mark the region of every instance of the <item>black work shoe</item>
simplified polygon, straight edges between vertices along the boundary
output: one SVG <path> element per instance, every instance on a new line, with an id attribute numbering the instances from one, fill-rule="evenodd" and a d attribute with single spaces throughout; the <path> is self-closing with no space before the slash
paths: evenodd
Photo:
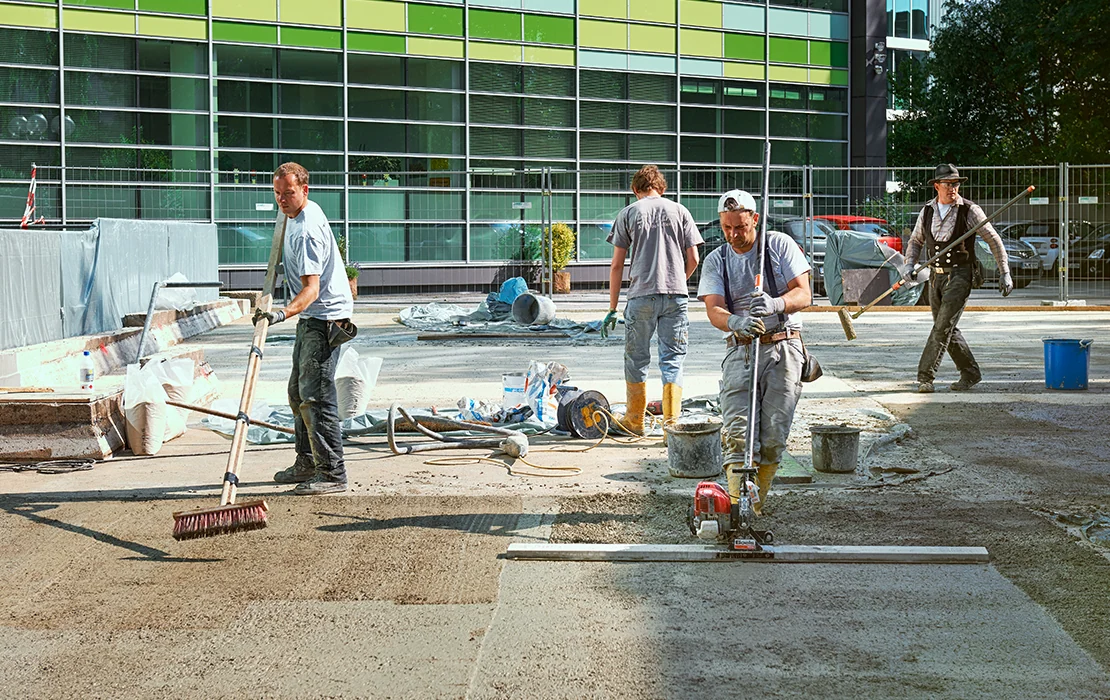
<path id="1" fill-rule="evenodd" d="M 934 393 L 934 386 L 933 382 L 919 382 L 917 392 L 920 393 Z"/>
<path id="2" fill-rule="evenodd" d="M 285 484 L 298 484 L 306 481 L 312 478 L 315 474 L 314 459 L 310 456 L 298 455 L 293 465 L 274 474 L 273 480 L 278 483 Z"/>
<path id="3" fill-rule="evenodd" d="M 319 495 L 337 493 L 343 492 L 347 490 L 347 480 L 339 481 L 332 480 L 318 474 L 310 479 L 299 484 L 290 492 L 295 495 Z"/>
<path id="4" fill-rule="evenodd" d="M 958 380 L 949 386 L 952 391 L 967 391 L 980 382 L 980 379 L 971 379 L 966 377 L 962 377 Z"/>

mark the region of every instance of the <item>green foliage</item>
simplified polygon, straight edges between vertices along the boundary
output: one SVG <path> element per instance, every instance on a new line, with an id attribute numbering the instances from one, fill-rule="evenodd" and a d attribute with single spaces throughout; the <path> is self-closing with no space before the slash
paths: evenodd
<path id="1" fill-rule="evenodd" d="M 879 198 L 870 197 L 857 204 L 854 211 L 856 215 L 869 216 L 884 219 L 900 232 L 906 229 L 912 229 L 921 208 L 921 199 L 911 195 L 909 190 L 905 189 L 897 193 L 888 193 Z"/>
<path id="2" fill-rule="evenodd" d="M 337 235 L 337 241 L 344 266 L 346 275 L 348 280 L 354 279 L 358 277 L 360 272 L 360 265 L 348 262 L 349 249 L 347 237 L 343 234 Z"/>
<path id="3" fill-rule="evenodd" d="M 576 232 L 565 223 L 559 222 L 553 225 L 552 255 L 554 272 L 562 271 L 574 257 L 576 248 Z M 525 228 L 524 253 L 524 259 L 538 261 L 544 259 L 543 251 L 544 239 L 547 229 L 539 226 L 531 225 Z"/>
<path id="4" fill-rule="evenodd" d="M 946 4 L 947 15 L 932 44 L 933 53 L 920 65 L 905 60 L 891 77 L 890 86 L 896 105 L 908 111 L 892 125 L 889 141 L 889 164 L 894 167 L 951 162 L 961 165 L 998 164 L 1105 163 L 1110 156 L 1110 45 L 1101 29 L 1110 26 L 1110 4 L 1102 0 L 987 0 L 980 2 Z"/>

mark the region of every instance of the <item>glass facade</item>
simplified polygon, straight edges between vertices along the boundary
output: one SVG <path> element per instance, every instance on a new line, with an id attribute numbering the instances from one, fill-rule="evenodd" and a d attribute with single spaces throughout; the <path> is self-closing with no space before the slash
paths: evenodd
<path id="1" fill-rule="evenodd" d="M 612 249 L 603 241 L 614 214 L 629 201 L 629 175 L 644 162 L 662 166 L 676 195 L 703 221 L 715 218 L 711 195 L 725 168 L 757 168 L 768 136 L 776 164 L 845 167 L 848 159 L 848 0 L 774 0 L 760 3 L 702 0 L 18 0 L 0 0 L 0 201 L 8 213 L 21 213 L 31 162 L 39 165 L 38 214 L 75 224 L 103 215 L 216 221 L 223 265 L 260 265 L 266 258 L 273 218 L 269 173 L 282 161 L 297 160 L 312 172 L 312 196 L 350 241 L 351 259 L 367 266 L 503 260 L 513 231 L 538 217 L 539 167 L 554 168 L 554 215 L 579 229 L 579 260 L 608 259 Z M 894 28 L 904 3 L 912 37 L 918 0 L 888 0 Z M 536 197 L 533 209 L 513 207 Z"/>

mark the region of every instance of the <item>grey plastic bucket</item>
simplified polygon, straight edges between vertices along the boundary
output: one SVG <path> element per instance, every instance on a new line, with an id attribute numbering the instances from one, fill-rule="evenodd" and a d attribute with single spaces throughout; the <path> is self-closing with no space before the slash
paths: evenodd
<path id="1" fill-rule="evenodd" d="M 688 416 L 679 419 L 663 428 L 667 434 L 668 466 L 670 476 L 684 478 L 708 478 L 716 476 L 721 473 L 723 460 L 720 433 L 722 426 L 722 420 L 714 416 Z"/>
<path id="2" fill-rule="evenodd" d="M 814 469 L 820 472 L 833 473 L 847 473 L 854 472 L 857 466 L 860 429 L 841 425 L 816 425 L 810 427 L 812 438 L 812 460 Z"/>
<path id="3" fill-rule="evenodd" d="M 538 295 L 533 292 L 526 292 L 517 296 L 512 305 L 512 315 L 515 322 L 524 325 L 546 325 L 555 319 L 555 304 L 550 298 Z"/>

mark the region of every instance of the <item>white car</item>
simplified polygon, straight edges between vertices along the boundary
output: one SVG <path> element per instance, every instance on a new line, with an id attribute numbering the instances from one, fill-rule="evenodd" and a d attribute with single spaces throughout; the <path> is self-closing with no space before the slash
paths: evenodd
<path id="1" fill-rule="evenodd" d="M 1059 257 L 1061 252 L 1061 240 L 1058 222 L 1052 221 L 1027 221 L 1006 222 L 995 225 L 996 230 L 1005 239 L 1020 240 L 1032 245 L 1040 259 L 1042 271 L 1052 274 L 1058 270 Z M 1083 237 L 1092 227 L 1085 221 L 1069 221 L 1069 241 L 1074 242 Z"/>

